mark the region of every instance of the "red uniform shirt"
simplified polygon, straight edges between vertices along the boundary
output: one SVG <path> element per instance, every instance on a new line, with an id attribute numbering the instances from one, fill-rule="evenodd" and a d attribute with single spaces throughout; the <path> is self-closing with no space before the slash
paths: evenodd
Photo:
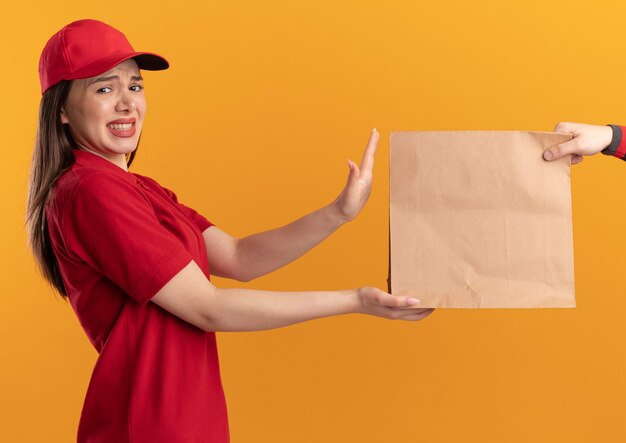
<path id="1" fill-rule="evenodd" d="M 215 333 L 204 331 L 182 320 L 148 300 L 193 259 L 209 279 L 209 266 L 202 232 L 213 224 L 193 210 L 179 203 L 174 193 L 162 187 L 154 180 L 124 170 L 103 158 L 85 151 L 74 150 L 75 163 L 56 182 L 51 202 L 46 209 L 50 238 L 71 304 L 83 328 L 99 354 L 86 394 L 78 430 L 78 443 L 158 443 L 229 442 L 226 405 L 220 377 Z"/>

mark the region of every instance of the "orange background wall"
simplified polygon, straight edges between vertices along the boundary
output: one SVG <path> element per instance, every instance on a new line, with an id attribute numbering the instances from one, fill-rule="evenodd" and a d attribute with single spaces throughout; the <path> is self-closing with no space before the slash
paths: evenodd
<path id="1" fill-rule="evenodd" d="M 40 95 L 37 74 L 38 57 L 47 39 L 65 24 L 86 17 L 101 19 L 123 30 L 137 49 L 162 53 L 172 62 L 170 71 L 144 73 L 149 111 L 134 171 L 154 177 L 230 234 L 243 235 L 286 223 L 333 200 L 347 178 L 346 158 L 359 159 L 372 126 L 382 132 L 371 199 L 362 215 L 295 264 L 245 286 L 268 289 L 334 289 L 386 284 L 388 229 L 388 136 L 390 130 L 551 130 L 558 121 L 626 124 L 626 59 L 623 55 L 626 3 L 619 1 L 351 1 L 180 1 L 70 2 L 8 2 L 0 16 L 2 169 L 0 181 L 3 196 L 0 319 L 0 442 L 73 442 L 85 391 L 96 357 L 69 305 L 56 296 L 38 273 L 26 245 L 24 222 L 26 185 Z M 626 340 L 624 264 L 626 260 L 626 237 L 624 233 L 626 163 L 599 155 L 572 169 L 577 309 L 571 310 L 440 310 L 421 323 L 401 323 L 357 315 L 329 318 L 267 332 L 218 334 L 223 379 L 228 400 L 233 442 L 626 442 Z M 216 279 L 217 285 L 234 286 L 233 282 Z"/>

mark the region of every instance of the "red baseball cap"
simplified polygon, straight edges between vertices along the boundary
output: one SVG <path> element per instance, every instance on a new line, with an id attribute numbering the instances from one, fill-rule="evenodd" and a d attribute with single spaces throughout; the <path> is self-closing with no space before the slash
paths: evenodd
<path id="1" fill-rule="evenodd" d="M 110 70 L 118 64 L 133 57 L 141 70 L 163 70 L 168 68 L 169 64 L 164 57 L 150 52 L 136 52 L 123 33 L 103 22 L 91 19 L 85 19 L 72 22 L 64 27 L 50 38 L 43 50 L 39 62 L 39 73 L 42 95 L 48 89 L 62 80 L 71 80 L 92 77 Z"/>

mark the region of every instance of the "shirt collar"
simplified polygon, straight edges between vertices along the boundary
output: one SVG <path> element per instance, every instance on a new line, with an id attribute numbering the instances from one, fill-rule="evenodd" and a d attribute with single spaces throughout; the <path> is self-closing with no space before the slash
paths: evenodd
<path id="1" fill-rule="evenodd" d="M 108 171 L 134 183 L 138 183 L 139 181 L 135 175 L 128 171 L 126 171 L 108 160 L 96 154 L 80 149 L 72 149 L 76 165 Z"/>

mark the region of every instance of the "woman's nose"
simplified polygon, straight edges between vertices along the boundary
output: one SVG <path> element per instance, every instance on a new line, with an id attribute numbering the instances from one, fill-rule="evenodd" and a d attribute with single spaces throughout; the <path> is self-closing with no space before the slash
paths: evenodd
<path id="1" fill-rule="evenodd" d="M 119 99 L 116 106 L 116 111 L 121 112 L 131 112 L 133 111 L 138 107 L 132 94 L 129 90 L 123 90 L 120 94 Z"/>

